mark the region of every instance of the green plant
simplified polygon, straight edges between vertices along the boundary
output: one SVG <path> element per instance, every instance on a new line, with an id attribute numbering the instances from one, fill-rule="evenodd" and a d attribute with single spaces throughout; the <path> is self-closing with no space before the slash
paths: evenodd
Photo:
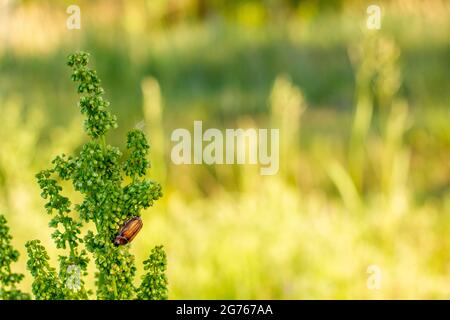
<path id="1" fill-rule="evenodd" d="M 42 191 L 41 195 L 47 202 L 45 206 L 47 213 L 53 215 L 49 225 L 56 230 L 51 234 L 57 248 L 63 252 L 59 257 L 59 273 L 49 265 L 49 258 L 44 246 L 37 240 L 27 242 L 28 261 L 27 266 L 33 277 L 32 291 L 36 299 L 88 299 L 93 293 L 86 288 L 84 279 L 87 274 L 89 252 L 93 257 L 97 268 L 96 277 L 96 293 L 98 299 L 167 299 L 166 256 L 162 246 L 157 246 L 144 264 L 149 273 L 143 276 L 142 284 L 136 289 L 133 284 L 136 269 L 133 255 L 129 251 L 129 245 L 115 246 L 113 241 L 121 227 L 129 219 L 140 215 L 140 211 L 149 207 L 162 196 L 161 186 L 157 182 L 144 178 L 150 163 L 147 159 L 149 146 L 144 134 L 139 130 L 131 130 L 127 136 L 128 158 L 122 162 L 122 154 L 119 149 L 107 144 L 105 137 L 109 129 L 117 127 L 116 118 L 108 110 L 109 102 L 102 97 L 104 91 L 95 71 L 87 67 L 89 55 L 81 51 L 69 56 L 68 65 L 73 69 L 72 80 L 78 83 L 78 92 L 81 96 L 79 104 L 82 114 L 86 116 L 84 128 L 91 140 L 83 145 L 78 155 L 72 156 L 60 155 L 53 159 L 51 168 L 40 172 L 35 176 Z M 74 189 L 82 195 L 83 202 L 75 204 L 67 197 L 62 194 L 62 181 L 71 181 Z M 90 231 L 82 238 L 82 227 L 90 223 L 95 226 L 95 231 Z M 8 247 L 2 248 L 13 260 L 17 258 L 17 253 Z M 21 276 L 16 276 L 7 281 L 1 280 L 6 285 L 11 284 L 14 289 L 14 283 L 20 280 Z"/>
<path id="2" fill-rule="evenodd" d="M 13 248 L 10 242 L 12 238 L 9 233 L 9 230 L 6 219 L 3 215 L 0 215 L 0 299 L 9 300 L 25 300 L 30 299 L 29 294 L 24 293 L 17 289 L 16 285 L 23 279 L 24 275 L 11 272 L 11 263 L 16 262 L 19 257 L 19 252 Z"/>
<path id="3" fill-rule="evenodd" d="M 165 272 L 167 267 L 166 260 L 166 254 L 162 246 L 158 246 L 153 249 L 151 254 L 148 260 L 144 261 L 144 269 L 147 270 L 147 274 L 143 276 L 143 280 L 141 285 L 138 291 L 138 299 L 149 300 L 163 300 L 167 299 L 167 278 Z"/>

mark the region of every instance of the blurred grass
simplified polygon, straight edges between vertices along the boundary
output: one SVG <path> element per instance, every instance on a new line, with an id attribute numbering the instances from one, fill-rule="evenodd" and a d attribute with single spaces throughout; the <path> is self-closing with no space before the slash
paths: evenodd
<path id="1" fill-rule="evenodd" d="M 450 4 L 440 1 L 384 1 L 382 30 L 376 33 L 364 31 L 366 1 L 337 1 L 330 7 L 327 1 L 283 1 L 263 7 L 257 2 L 158 1 L 129 2 L 81 1 L 82 30 L 65 30 L 65 10 L 70 2 L 30 1 L 8 1 L 9 19 L 0 21 L 0 111 L 5 123 L 0 129 L 0 210 L 8 215 L 16 247 L 23 253 L 16 267 L 27 275 L 24 287 L 29 288 L 23 245 L 29 238 L 39 238 L 46 244 L 54 263 L 57 256 L 46 225 L 49 217 L 45 215 L 34 176 L 57 153 L 74 151 L 84 141 L 74 87 L 64 64 L 67 54 L 80 48 L 90 52 L 120 126 L 109 138 L 110 142 L 123 147 L 125 132 L 143 121 L 150 137 L 154 177 L 163 182 L 165 197 L 143 215 L 144 227 L 131 248 L 141 263 L 155 244 L 161 243 L 168 247 L 170 298 L 448 298 L 450 237 L 450 145 L 449 108 Z M 170 161 L 170 134 L 176 127 L 192 128 L 193 121 L 202 119 L 205 127 L 231 128 L 240 126 L 279 127 L 281 131 L 280 175 L 262 178 L 254 166 L 174 166 Z M 382 269 L 382 290 L 368 291 L 366 268 L 374 263 Z"/>

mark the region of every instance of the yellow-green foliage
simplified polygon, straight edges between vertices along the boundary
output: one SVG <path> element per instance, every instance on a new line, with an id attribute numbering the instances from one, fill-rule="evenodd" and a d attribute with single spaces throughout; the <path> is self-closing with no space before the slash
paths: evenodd
<path id="1" fill-rule="evenodd" d="M 24 243 L 32 233 L 47 248 L 51 266 L 58 262 L 42 208 L 43 204 L 32 175 L 46 166 L 55 154 L 76 153 L 84 141 L 70 107 L 61 110 L 60 101 L 74 98 L 48 89 L 64 84 L 54 58 L 65 55 L 68 48 L 88 47 L 101 56 L 97 61 L 122 126 L 107 139 L 123 145 L 123 133 L 136 125 L 149 135 L 153 166 L 149 172 L 165 186 L 165 195 L 150 212 L 142 211 L 144 226 L 130 249 L 138 265 L 148 258 L 148 247 L 163 242 L 167 251 L 170 298 L 368 298 L 449 298 L 450 260 L 450 155 L 448 51 L 450 43 L 450 3 L 437 0 L 382 1 L 382 30 L 365 30 L 367 3 L 351 1 L 272 1 L 270 10 L 255 2 L 211 3 L 208 11 L 202 11 L 194 0 L 184 0 L 175 11 L 165 1 L 129 2 L 114 5 L 109 1 L 83 2 L 82 30 L 65 31 L 65 5 L 42 7 L 43 1 L 28 1 L 11 16 L 11 27 L 16 31 L 0 50 L 2 61 L 0 88 L 12 93 L 0 98 L 0 111 L 5 121 L 0 128 L 0 212 L 7 214 L 13 246 L 22 254 L 12 270 L 26 275 L 18 287 L 30 293 L 32 280 L 26 268 Z M 170 160 L 170 134 L 174 128 L 191 127 L 193 120 L 203 120 L 206 126 L 222 128 L 245 127 L 280 127 L 280 173 L 272 177 L 261 177 L 254 166 L 174 166 Z M 370 265 L 377 265 L 382 273 L 380 290 L 370 290 L 367 286 Z M 79 203 L 80 195 L 67 188 L 64 195 Z M 94 277 L 87 276 L 86 290 L 93 290 Z M 149 283 L 159 277 L 157 272 L 145 278 Z M 66 116 L 67 127 L 53 118 Z M 87 266 L 90 276 L 94 270 L 94 261 Z M 14 80 L 27 86 L 13 87 Z M 43 11 L 53 19 L 42 19 Z"/>
<path id="2" fill-rule="evenodd" d="M 85 287 L 85 279 L 89 261 L 88 252 L 92 254 L 98 271 L 95 275 L 97 288 L 96 293 L 98 299 L 132 299 L 138 296 L 142 299 L 167 299 L 166 258 L 162 246 L 157 247 L 145 264 L 148 273 L 139 289 L 134 287 L 133 282 L 136 269 L 134 257 L 129 251 L 129 246 L 118 247 L 114 240 L 120 229 L 131 217 L 139 217 L 141 210 L 149 207 L 162 196 L 161 186 L 157 182 L 144 178 L 149 165 L 148 154 L 149 145 L 143 132 L 137 129 L 129 131 L 127 135 L 127 148 L 130 154 L 122 164 L 120 149 L 107 144 L 105 135 L 109 129 L 117 127 L 116 120 L 109 110 L 109 102 L 103 99 L 103 90 L 96 72 L 87 66 L 89 54 L 82 52 L 78 52 L 68 57 L 68 64 L 72 69 L 72 80 L 78 83 L 78 93 L 81 94 L 79 105 L 82 114 L 86 116 L 84 128 L 91 140 L 83 145 L 79 154 L 73 156 L 59 155 L 54 158 L 50 169 L 42 170 L 35 176 L 41 191 L 40 195 L 46 201 L 45 210 L 52 218 L 49 223 L 49 227 L 54 228 L 51 235 L 57 248 L 61 250 L 59 257 L 59 274 L 51 265 L 49 255 L 40 240 L 27 241 L 26 246 L 28 256 L 27 267 L 33 277 L 32 290 L 35 299 L 88 299 L 93 292 Z M 5 299 L 26 299 L 30 297 L 15 288 L 24 277 L 20 274 L 12 273 L 10 264 L 18 260 L 19 254 L 10 244 L 11 237 L 4 216 L 0 216 L 0 298 Z M 62 193 L 66 191 L 61 185 L 61 181 L 72 181 L 72 194 L 79 193 L 83 198 L 82 202 L 73 204 L 72 200 Z M 81 227 L 90 222 L 95 225 L 95 233 L 89 230 L 83 238 Z M 121 186 L 125 177 L 129 178 L 130 182 Z"/>

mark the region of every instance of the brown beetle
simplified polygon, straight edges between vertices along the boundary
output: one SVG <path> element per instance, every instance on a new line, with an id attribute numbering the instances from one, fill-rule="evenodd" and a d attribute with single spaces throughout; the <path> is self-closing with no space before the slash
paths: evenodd
<path id="1" fill-rule="evenodd" d="M 124 245 L 132 241 L 141 229 L 143 225 L 143 223 L 140 217 L 133 217 L 125 223 L 123 227 L 120 230 L 114 241 L 114 245 L 118 246 L 120 245 Z"/>

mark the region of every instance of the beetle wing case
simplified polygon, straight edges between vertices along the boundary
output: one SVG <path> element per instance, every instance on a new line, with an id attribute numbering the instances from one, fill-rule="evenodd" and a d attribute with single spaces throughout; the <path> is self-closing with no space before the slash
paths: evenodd
<path id="1" fill-rule="evenodd" d="M 115 245 L 121 245 L 126 244 L 132 241 L 141 229 L 143 225 L 142 219 L 139 217 L 133 217 L 124 224 L 114 242 Z"/>

